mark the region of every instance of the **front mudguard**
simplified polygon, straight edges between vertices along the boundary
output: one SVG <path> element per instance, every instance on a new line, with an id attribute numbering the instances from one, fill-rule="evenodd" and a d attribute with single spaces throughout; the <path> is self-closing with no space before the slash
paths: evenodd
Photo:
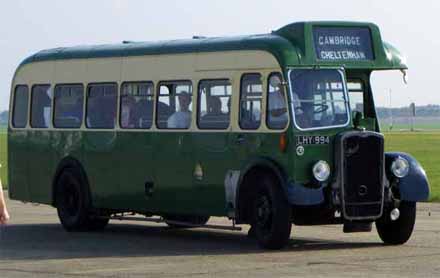
<path id="1" fill-rule="evenodd" d="M 397 187 L 398 192 L 400 196 L 398 199 L 405 201 L 417 202 L 418 201 L 424 201 L 428 200 L 430 192 L 430 188 L 427 176 L 424 170 L 417 160 L 408 154 L 404 153 L 396 152 L 385 153 L 385 162 L 387 179 L 389 180 L 390 184 Z M 397 178 L 392 174 L 391 169 L 391 165 L 394 160 L 399 156 L 406 159 L 409 162 L 410 166 L 408 175 L 403 178 Z"/>

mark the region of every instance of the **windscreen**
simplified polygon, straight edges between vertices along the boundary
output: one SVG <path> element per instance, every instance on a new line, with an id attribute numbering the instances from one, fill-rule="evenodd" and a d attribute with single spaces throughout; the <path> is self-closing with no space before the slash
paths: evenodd
<path id="1" fill-rule="evenodd" d="M 346 91 L 343 76 L 341 71 L 333 69 L 316 70 L 308 69 L 298 69 L 290 71 L 290 81 L 292 97 L 292 101 L 294 108 L 294 118 L 296 126 L 301 129 L 314 129 L 343 126 L 349 123 L 349 114 L 347 104 Z"/>

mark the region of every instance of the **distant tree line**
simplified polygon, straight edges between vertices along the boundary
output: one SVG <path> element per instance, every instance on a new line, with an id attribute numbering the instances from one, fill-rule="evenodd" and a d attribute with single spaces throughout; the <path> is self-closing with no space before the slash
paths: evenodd
<path id="1" fill-rule="evenodd" d="M 409 106 L 406 107 L 394 108 L 377 107 L 376 110 L 379 118 L 385 118 L 390 117 L 391 114 L 394 117 L 410 117 L 411 115 L 411 110 Z M 440 105 L 427 105 L 423 106 L 416 106 L 416 117 L 439 117 L 440 119 Z"/>
<path id="2" fill-rule="evenodd" d="M 6 126 L 8 122 L 8 111 L 2 111 L 4 112 L 0 112 L 0 126 L 4 126 L 4 125 Z"/>

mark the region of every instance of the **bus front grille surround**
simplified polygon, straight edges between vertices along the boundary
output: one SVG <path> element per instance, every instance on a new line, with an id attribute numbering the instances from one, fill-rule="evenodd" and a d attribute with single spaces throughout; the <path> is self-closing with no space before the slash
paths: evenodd
<path id="1" fill-rule="evenodd" d="M 351 131 L 338 136 L 336 162 L 338 174 L 338 179 L 340 187 L 342 211 L 345 219 L 350 220 L 373 220 L 378 218 L 382 215 L 384 198 L 384 187 L 385 183 L 384 174 L 384 139 L 382 135 L 378 133 L 369 131 Z"/>

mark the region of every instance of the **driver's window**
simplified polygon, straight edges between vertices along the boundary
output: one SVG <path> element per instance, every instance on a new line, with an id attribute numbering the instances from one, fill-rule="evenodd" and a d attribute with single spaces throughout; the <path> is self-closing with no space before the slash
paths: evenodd
<path id="1" fill-rule="evenodd" d="M 357 111 L 363 113 L 364 113 L 364 102 L 363 85 L 361 81 L 354 80 L 350 80 L 347 84 L 348 91 L 349 95 L 349 100 L 351 111 Z"/>

